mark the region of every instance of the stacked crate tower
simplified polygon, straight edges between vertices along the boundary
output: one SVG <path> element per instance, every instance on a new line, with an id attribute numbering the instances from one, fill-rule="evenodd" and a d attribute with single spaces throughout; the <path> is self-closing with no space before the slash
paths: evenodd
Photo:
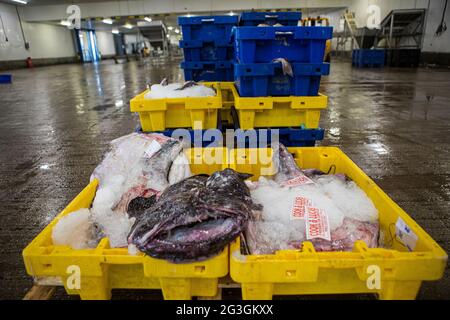
<path id="1" fill-rule="evenodd" d="M 316 140 L 323 139 L 323 130 L 319 128 L 320 110 L 327 108 L 327 97 L 319 94 L 319 89 L 321 77 L 329 74 L 330 67 L 328 63 L 324 63 L 324 57 L 326 41 L 332 37 L 332 27 L 315 26 L 311 27 L 298 26 L 301 16 L 301 12 L 243 12 L 240 18 L 239 27 L 233 28 L 232 35 L 235 56 L 234 67 L 234 78 L 236 93 L 234 105 L 239 124 L 239 128 L 243 130 L 254 129 L 278 129 L 280 141 L 289 146 L 314 146 Z"/>
<path id="2" fill-rule="evenodd" d="M 181 27 L 183 39 L 180 42 L 180 46 L 183 50 L 184 54 L 184 60 L 181 64 L 181 67 L 184 71 L 185 80 L 202 81 L 233 81 L 233 67 L 232 60 L 234 56 L 233 47 L 231 40 L 231 29 L 238 24 L 238 16 L 227 15 L 225 16 L 195 16 L 191 17 L 185 16 L 178 17 L 178 23 Z"/>

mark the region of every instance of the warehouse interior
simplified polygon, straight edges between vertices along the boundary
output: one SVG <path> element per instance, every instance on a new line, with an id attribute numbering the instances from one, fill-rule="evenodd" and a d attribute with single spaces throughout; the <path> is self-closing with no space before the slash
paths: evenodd
<path id="1" fill-rule="evenodd" d="M 314 0 L 300 1 L 282 0 L 252 1 L 234 0 L 167 1 L 157 0 L 66 0 L 0 0 L 0 188 L 0 223 L 1 227 L 0 299 L 34 299 L 38 296 L 57 300 L 80 299 L 76 292 L 67 292 L 60 282 L 37 275 L 24 262 L 24 250 L 89 183 L 91 175 L 104 158 L 113 140 L 137 131 L 142 120 L 137 112 L 130 110 L 130 100 L 165 78 L 170 83 L 184 83 L 187 79 L 186 67 L 180 68 L 187 56 L 178 43 L 187 37 L 179 22 L 179 17 L 216 16 L 242 17 L 242 12 L 261 12 L 272 15 L 282 12 L 301 12 L 301 18 L 295 26 L 333 27 L 332 37 L 327 45 L 330 73 L 321 77 L 319 93 L 328 97 L 328 106 L 320 112 L 319 128 L 323 128 L 323 139 L 314 142 L 315 147 L 338 147 L 374 182 L 425 231 L 443 252 L 450 252 L 450 40 L 446 24 L 450 22 L 450 7 L 447 0 Z M 445 256 L 433 274 L 423 276 L 423 282 L 412 281 L 405 275 L 401 286 L 391 290 L 414 287 L 414 294 L 406 298 L 441 300 L 450 298 L 450 275 Z M 339 299 L 374 299 L 374 295 L 363 292 L 357 294 L 349 288 L 330 292 L 310 288 L 307 295 L 273 294 L 281 299 L 312 299 L 333 297 Z M 112 299 L 163 299 L 167 296 L 161 289 L 127 288 L 112 288 Z M 384 51 L 383 62 L 355 62 L 354 50 Z M 221 299 L 242 299 L 241 286 L 226 284 L 221 287 Z M 42 257 L 43 273 L 49 275 L 56 262 L 49 263 Z M 387 277 L 395 278 L 401 272 L 393 267 Z M 51 250 L 41 244 L 39 255 Z M 420 267 L 416 274 L 427 274 Z M 394 254 L 384 252 L 379 254 L 386 257 Z"/>

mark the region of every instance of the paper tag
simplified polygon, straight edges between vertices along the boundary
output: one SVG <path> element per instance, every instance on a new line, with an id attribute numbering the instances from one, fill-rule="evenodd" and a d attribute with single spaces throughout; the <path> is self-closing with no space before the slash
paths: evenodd
<path id="1" fill-rule="evenodd" d="M 402 244 L 403 244 L 407 247 L 409 251 L 414 251 L 415 248 L 418 240 L 418 237 L 404 221 L 399 217 L 396 223 L 396 235 Z"/>
<path id="2" fill-rule="evenodd" d="M 155 153 L 161 149 L 161 144 L 155 140 L 153 140 L 150 144 L 146 151 L 144 153 L 144 157 L 151 158 Z"/>
<path id="3" fill-rule="evenodd" d="M 296 220 L 298 219 L 303 220 L 305 217 L 305 209 L 308 205 L 308 207 L 312 206 L 312 201 L 308 198 L 302 196 L 298 196 L 294 198 L 293 205 L 291 212 L 291 219 Z"/>
<path id="4" fill-rule="evenodd" d="M 307 184 L 313 184 L 314 182 L 305 175 L 304 174 L 300 174 L 300 175 L 292 179 L 286 181 L 282 183 L 282 187 L 283 186 L 293 187 Z"/>
<path id="5" fill-rule="evenodd" d="M 305 207 L 306 236 L 308 240 L 313 239 L 319 238 L 324 239 L 329 241 L 331 240 L 330 231 L 329 220 L 327 215 L 324 209 L 319 208 L 315 207 Z"/>

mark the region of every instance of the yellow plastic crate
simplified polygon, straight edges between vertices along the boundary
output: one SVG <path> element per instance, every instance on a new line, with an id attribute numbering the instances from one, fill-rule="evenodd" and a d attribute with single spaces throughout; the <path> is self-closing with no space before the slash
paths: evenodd
<path id="1" fill-rule="evenodd" d="M 423 280 L 439 280 L 443 276 L 448 256 L 439 245 L 411 218 L 392 200 L 349 158 L 340 149 L 333 147 L 322 147 L 308 148 L 289 148 L 300 168 L 316 168 L 326 172 L 347 174 L 369 196 L 379 211 L 379 221 L 383 241 L 387 248 L 368 248 L 363 241 L 356 242 L 352 252 L 316 252 L 311 242 L 304 242 L 303 250 L 281 250 L 269 255 L 242 255 L 240 248 L 240 239 L 235 240 L 230 246 L 230 274 L 232 279 L 241 284 L 243 299 L 271 299 L 273 295 L 341 294 L 354 293 L 377 293 L 380 299 L 415 299 Z M 257 178 L 260 174 L 260 164 L 251 164 L 259 160 L 264 164 L 265 174 L 269 175 L 273 172 L 271 165 L 261 159 L 268 159 L 257 155 L 257 149 L 240 149 L 231 151 L 230 158 L 230 167 L 241 172 L 253 173 Z M 410 253 L 398 238 L 394 239 L 396 222 L 400 217 L 418 237 L 415 250 Z M 374 271 L 373 266 L 379 267 L 381 286 L 370 290 L 366 283 Z"/>
<path id="2" fill-rule="evenodd" d="M 93 181 L 24 249 L 23 254 L 26 270 L 28 274 L 41 280 L 62 283 L 66 289 L 67 293 L 79 295 L 83 299 L 110 299 L 112 289 L 161 289 L 165 299 L 189 299 L 193 296 L 216 296 L 218 288 L 218 278 L 228 275 L 228 247 L 218 255 L 206 261 L 182 264 L 177 264 L 143 255 L 129 255 L 127 248 L 110 248 L 109 242 L 107 238 L 102 239 L 96 248 L 76 250 L 66 246 L 54 246 L 51 237 L 52 229 L 60 218 L 78 209 L 90 207 L 96 192 L 98 181 Z M 226 167 L 228 153 L 225 148 L 186 149 L 191 165 L 191 169 L 194 174 L 205 173 L 211 174 Z M 73 271 L 72 266 L 79 268 L 80 280 L 79 289 L 73 289 L 73 283 L 70 277 Z"/>
<path id="3" fill-rule="evenodd" d="M 144 96 L 150 91 L 147 90 L 133 98 L 130 102 L 130 110 L 139 114 L 141 124 L 143 132 L 158 131 L 162 131 L 168 128 L 186 128 L 205 129 L 212 129 L 217 128 L 217 124 L 218 110 L 222 108 L 222 93 L 219 82 L 207 83 L 204 84 L 215 89 L 217 94 L 215 97 L 195 97 L 177 98 L 155 99 L 145 99 Z M 198 122 L 201 124 L 194 127 L 194 122 Z"/>
<path id="4" fill-rule="evenodd" d="M 327 96 L 320 94 L 317 96 L 291 96 L 269 97 L 240 97 L 234 85 L 231 88 L 234 98 L 234 106 L 237 111 L 239 120 L 240 128 L 244 130 L 257 128 L 278 127 L 298 127 L 303 125 L 306 128 L 310 129 L 319 128 L 320 112 L 327 107 L 328 100 Z"/>
<path id="5" fill-rule="evenodd" d="M 234 96 L 233 94 L 234 82 L 219 82 L 221 88 L 222 94 L 222 99 L 223 103 L 222 105 L 224 109 L 230 109 L 233 105 L 234 107 Z M 210 83 L 206 83 L 204 84 L 208 84 Z"/>
<path id="6" fill-rule="evenodd" d="M 219 83 L 221 90 L 222 98 L 221 121 L 231 125 L 233 124 L 233 119 L 231 113 L 231 109 L 234 105 L 234 98 L 232 90 L 232 87 L 234 87 L 234 82 L 219 82 Z M 209 85 L 214 83 L 210 83 L 206 82 L 202 84 Z"/>

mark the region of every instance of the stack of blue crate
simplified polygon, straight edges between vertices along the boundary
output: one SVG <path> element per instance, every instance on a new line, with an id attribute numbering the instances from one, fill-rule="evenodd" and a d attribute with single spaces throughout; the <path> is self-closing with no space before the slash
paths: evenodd
<path id="1" fill-rule="evenodd" d="M 321 76 L 329 74 L 329 64 L 323 62 L 326 43 L 332 36 L 332 27 L 306 27 L 300 26 L 264 27 L 246 26 L 233 29 L 233 34 L 235 49 L 234 80 L 240 95 L 248 97 L 263 96 L 314 96 L 318 94 Z M 292 76 L 283 73 L 282 63 L 277 60 L 281 58 L 288 61 L 292 68 Z"/>
<path id="2" fill-rule="evenodd" d="M 243 12 L 240 18 L 239 27 L 234 28 L 232 34 L 235 58 L 234 65 L 234 81 L 239 97 L 312 96 L 318 96 L 321 77 L 329 74 L 330 68 L 328 63 L 324 63 L 324 55 L 327 40 L 332 39 L 332 27 L 309 27 L 297 26 L 301 16 L 301 12 Z M 268 124 L 266 129 L 278 129 L 280 141 L 289 146 L 315 146 L 315 141 L 323 139 L 324 133 L 323 129 L 317 128 L 305 128 L 300 122 L 297 127 L 272 127 Z M 291 67 L 286 68 L 286 61 Z M 259 106 L 253 106 L 256 111 Z M 259 128 L 257 132 L 264 131 Z"/>
<path id="3" fill-rule="evenodd" d="M 181 27 L 183 38 L 180 42 L 180 46 L 183 50 L 184 54 L 184 60 L 181 64 L 181 68 L 184 70 L 185 80 L 204 81 L 233 81 L 233 67 L 232 60 L 234 57 L 234 51 L 233 44 L 231 40 L 231 31 L 233 27 L 238 25 L 238 16 L 200 16 L 188 17 L 186 16 L 178 17 L 178 23 Z"/>

